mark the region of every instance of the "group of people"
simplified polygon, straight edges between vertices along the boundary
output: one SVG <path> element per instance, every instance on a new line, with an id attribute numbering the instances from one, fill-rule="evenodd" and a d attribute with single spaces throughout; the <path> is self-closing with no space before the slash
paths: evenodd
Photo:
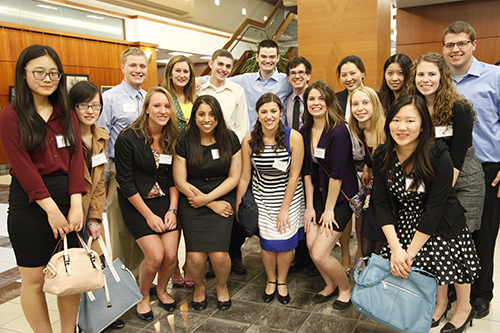
<path id="1" fill-rule="evenodd" d="M 163 83 L 147 92 L 141 88 L 147 74 L 148 58 L 139 48 L 129 48 L 121 54 L 123 82 L 103 94 L 93 82 L 78 82 L 67 92 L 62 64 L 56 52 L 49 46 L 31 45 L 18 58 L 15 81 L 16 99 L 0 113 L 0 137 L 11 165 L 8 229 L 22 278 L 21 303 L 30 326 L 36 331 L 51 331 L 43 286 L 43 270 L 61 236 L 76 245 L 76 232 L 103 238 L 102 215 L 106 203 L 113 257 L 118 257 L 137 276 L 142 299 L 136 306 L 137 317 L 146 322 L 155 318 L 149 300 L 153 281 L 158 275 L 156 291 L 159 303 L 167 312 L 177 308 L 176 300 L 166 291 L 170 278 L 174 287 L 194 287 L 191 307 L 197 311 L 207 308 L 205 281 L 207 259 L 217 281 L 217 308 L 228 311 L 232 304 L 226 281 L 230 273 L 245 274 L 241 251 L 246 235 L 237 220 L 240 200 L 251 189 L 257 208 L 261 256 L 267 279 L 261 300 L 288 304 L 291 299 L 287 285 L 288 272 L 296 266 L 318 269 L 326 285 L 311 300 L 322 304 L 337 295 L 332 308 L 342 311 L 351 305 L 349 241 L 353 216 L 350 200 L 363 186 L 369 190 L 363 213 L 355 222 L 358 239 L 358 257 L 384 253 L 390 257 L 392 275 L 407 277 L 413 265 L 436 274 L 439 286 L 432 326 L 438 326 L 456 299 L 457 305 L 454 315 L 441 332 L 461 332 L 472 319 L 486 317 L 493 294 L 492 272 L 494 245 L 498 231 L 500 160 L 498 145 L 500 68 L 477 61 L 472 55 L 477 43 L 474 30 L 466 22 L 452 23 L 443 34 L 443 55 L 428 52 L 412 62 L 405 54 L 394 54 L 384 64 L 383 82 L 379 92 L 364 85 L 365 67 L 359 56 L 351 55 L 342 59 L 336 71 L 345 90 L 335 93 L 330 85 L 320 80 L 309 83 L 313 66 L 301 55 L 288 61 L 285 74 L 275 70 L 279 57 L 278 46 L 272 39 L 260 42 L 256 55 L 260 71 L 229 77 L 234 63 L 230 51 L 216 50 L 210 62 L 211 76 L 196 79 L 191 59 L 175 55 L 167 64 Z M 80 295 L 58 297 L 62 333 L 74 331 Z M 177 253 L 182 231 L 186 246 L 186 261 L 181 275 Z M 343 247 L 341 262 L 330 254 L 339 240 Z M 113 327 L 124 327 L 119 320 Z"/>

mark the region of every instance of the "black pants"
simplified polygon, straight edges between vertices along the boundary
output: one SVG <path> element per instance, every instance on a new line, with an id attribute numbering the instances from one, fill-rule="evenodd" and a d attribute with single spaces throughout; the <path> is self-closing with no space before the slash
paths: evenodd
<path id="1" fill-rule="evenodd" d="M 485 185 L 486 189 L 484 207 L 482 216 L 481 227 L 472 234 L 477 252 L 480 262 L 481 268 L 479 272 L 479 277 L 472 286 L 471 294 L 471 298 L 481 298 L 487 301 L 491 301 L 493 297 L 493 277 L 494 267 L 493 269 L 495 246 L 496 240 L 499 229 L 500 215 L 500 200 L 497 196 L 499 185 L 492 187 L 491 184 L 500 169 L 500 163 L 484 163 L 482 164 L 485 175 Z"/>
<path id="2" fill-rule="evenodd" d="M 234 219 L 231 234 L 231 240 L 230 244 L 229 253 L 231 260 L 238 259 L 236 260 L 241 260 L 242 258 L 241 246 L 243 245 L 246 239 L 245 233 L 244 229 L 239 222 L 238 223 L 235 217 Z"/>

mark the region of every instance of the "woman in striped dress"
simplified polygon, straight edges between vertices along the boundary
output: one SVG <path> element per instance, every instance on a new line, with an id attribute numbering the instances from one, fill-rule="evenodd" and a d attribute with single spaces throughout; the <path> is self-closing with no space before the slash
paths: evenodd
<path id="1" fill-rule="evenodd" d="M 267 282 L 263 297 L 263 302 L 269 302 L 273 300 L 276 292 L 278 301 L 283 304 L 289 303 L 290 299 L 286 283 L 287 274 L 293 257 L 293 251 L 297 246 L 299 240 L 304 239 L 303 226 L 303 217 L 305 206 L 303 191 L 303 185 L 300 175 L 304 153 L 302 137 L 299 132 L 284 126 L 280 119 L 283 112 L 283 106 L 279 97 L 271 93 L 266 93 L 260 97 L 256 104 L 258 120 L 252 132 L 245 137 L 242 142 L 242 151 L 243 169 L 237 192 L 237 207 L 250 184 L 258 207 L 259 217 L 259 229 L 262 259 L 267 275 Z"/>

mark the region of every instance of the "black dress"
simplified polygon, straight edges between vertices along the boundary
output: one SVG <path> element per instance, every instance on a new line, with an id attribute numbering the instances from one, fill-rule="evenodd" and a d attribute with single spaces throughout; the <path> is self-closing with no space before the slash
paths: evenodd
<path id="1" fill-rule="evenodd" d="M 234 215 L 227 217 L 222 217 L 207 207 L 193 208 L 188 202 L 186 196 L 181 193 L 178 206 L 178 215 L 184 234 L 187 252 L 228 252 L 231 238 L 231 233 L 234 217 Z M 187 132 L 182 137 L 177 146 L 177 154 L 186 159 L 187 175 L 187 181 L 204 193 L 209 193 L 227 179 L 229 173 L 230 165 L 223 165 L 218 157 L 218 153 L 214 156 L 213 151 L 218 149 L 217 143 L 207 146 L 202 146 L 203 158 L 203 162 L 199 165 L 194 165 L 190 164 L 187 146 Z M 240 150 L 240 143 L 237 136 L 231 130 L 230 137 L 231 156 L 235 154 Z M 235 198 L 236 190 L 234 189 L 225 195 L 216 200 L 228 201 L 235 210 Z"/>

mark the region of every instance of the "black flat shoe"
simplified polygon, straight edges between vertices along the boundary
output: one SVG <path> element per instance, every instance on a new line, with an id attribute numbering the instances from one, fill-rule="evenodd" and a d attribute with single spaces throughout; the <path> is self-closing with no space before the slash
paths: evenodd
<path id="1" fill-rule="evenodd" d="M 434 320 L 434 318 L 432 318 L 431 328 L 432 327 L 437 327 L 439 324 L 441 319 L 444 317 L 446 318 L 447 314 L 447 313 L 451 308 L 451 304 L 449 301 L 448 303 L 445 311 L 438 320 Z"/>
<path id="2" fill-rule="evenodd" d="M 218 301 L 218 302 L 217 306 L 219 310 L 223 310 L 221 311 L 227 310 L 231 307 L 232 303 L 231 299 L 227 300 L 229 301 Z"/>
<path id="3" fill-rule="evenodd" d="M 318 304 L 323 303 L 329 300 L 330 298 L 339 294 L 339 289 L 337 286 L 336 289 L 330 294 L 326 296 L 319 293 L 313 296 L 313 302 Z"/>
<path id="4" fill-rule="evenodd" d="M 264 292 L 262 298 L 265 303 L 269 303 L 270 302 L 274 299 L 276 291 L 276 288 L 275 291 L 271 294 L 267 294 L 264 289 Z M 276 286 L 276 282 L 271 281 L 267 281 L 266 284 L 275 284 Z"/>
<path id="5" fill-rule="evenodd" d="M 200 302 L 198 302 L 192 301 L 192 305 L 195 311 L 196 310 L 203 310 L 207 308 L 207 303 L 206 299 Z"/>
<path id="6" fill-rule="evenodd" d="M 107 328 L 108 329 L 122 329 L 125 325 L 125 324 L 122 319 L 117 319 L 117 320 L 110 324 Z"/>
<path id="7" fill-rule="evenodd" d="M 452 324 L 450 322 L 446 323 L 442 329 L 439 331 L 442 333 L 459 333 L 464 331 L 468 323 L 470 322 L 470 326 L 472 327 L 472 321 L 476 314 L 474 308 L 472 308 L 466 320 L 463 325 L 457 328 Z"/>
<path id="8" fill-rule="evenodd" d="M 137 316 L 140 320 L 145 321 L 150 321 L 154 319 L 154 315 L 152 310 L 146 313 L 142 314 L 136 311 Z"/>
<path id="9" fill-rule="evenodd" d="M 160 300 L 158 299 L 161 306 L 162 307 L 167 311 L 171 311 L 175 309 L 176 309 L 177 305 L 175 299 L 173 302 L 169 303 L 164 303 Z"/>
<path id="10" fill-rule="evenodd" d="M 287 304 L 289 303 L 291 298 L 290 297 L 289 293 L 287 291 L 287 295 L 283 296 L 278 293 L 280 292 L 275 292 L 277 293 L 277 297 L 278 301 L 282 304 Z M 277 283 L 278 287 L 280 285 L 285 286 L 288 284 L 286 283 Z"/>
<path id="11" fill-rule="evenodd" d="M 333 308 L 337 310 L 344 310 L 346 309 L 352 304 L 350 299 L 348 302 L 344 302 L 339 300 L 335 300 L 333 304 Z"/>
<path id="12" fill-rule="evenodd" d="M 487 301 L 481 298 L 474 298 L 476 299 L 471 299 L 471 304 L 475 311 L 475 318 L 479 318 L 478 319 L 482 318 L 486 316 L 490 313 L 490 302 Z"/>

